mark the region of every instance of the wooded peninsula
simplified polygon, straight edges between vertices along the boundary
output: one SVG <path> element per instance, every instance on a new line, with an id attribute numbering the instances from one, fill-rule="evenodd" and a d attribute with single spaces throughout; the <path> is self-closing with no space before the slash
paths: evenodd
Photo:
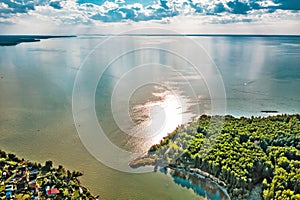
<path id="1" fill-rule="evenodd" d="M 300 114 L 295 114 L 291 115 L 285 114 L 282 115 L 264 117 L 236 118 L 232 116 L 210 116 L 204 115 L 200 116 L 198 120 L 187 125 L 182 125 L 178 127 L 158 144 L 152 146 L 148 151 L 147 155 L 134 161 L 129 165 L 136 167 L 147 165 L 153 165 L 173 168 L 176 172 L 184 170 L 188 174 L 197 171 L 225 188 L 232 199 L 247 199 L 252 198 L 270 200 L 300 200 Z"/>

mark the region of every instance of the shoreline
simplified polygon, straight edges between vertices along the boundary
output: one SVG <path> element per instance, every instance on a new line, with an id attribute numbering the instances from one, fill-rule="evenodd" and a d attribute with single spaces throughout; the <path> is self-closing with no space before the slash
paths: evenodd
<path id="1" fill-rule="evenodd" d="M 178 177 L 179 177 L 185 180 L 189 180 L 191 185 L 195 186 L 199 186 L 199 184 L 197 184 L 197 181 L 204 181 L 205 183 L 205 190 L 209 189 L 212 193 L 216 193 L 217 191 L 221 191 L 227 199 L 231 199 L 225 187 L 226 187 L 226 183 L 222 181 L 210 174 L 199 169 L 195 168 L 190 168 L 188 169 L 175 167 L 168 165 L 170 166 L 164 167 L 173 171 L 173 176 Z"/>
<path id="2" fill-rule="evenodd" d="M 193 175 L 197 177 L 193 177 L 211 184 L 215 184 L 218 188 L 214 188 L 223 192 L 228 199 L 230 199 L 229 195 L 226 189 L 226 183 L 209 173 L 196 168 L 189 168 L 179 167 L 173 164 L 162 165 L 164 164 L 157 162 L 153 160 L 149 160 L 144 156 L 143 156 L 136 159 L 129 163 L 129 166 L 133 168 L 146 167 L 146 166 L 153 167 L 153 172 L 157 172 L 159 167 L 162 171 L 168 171 L 168 169 L 174 172 L 172 176 L 182 178 L 182 179 L 191 181 L 191 175 Z M 191 182 L 190 184 L 194 186 L 199 186 Z"/>

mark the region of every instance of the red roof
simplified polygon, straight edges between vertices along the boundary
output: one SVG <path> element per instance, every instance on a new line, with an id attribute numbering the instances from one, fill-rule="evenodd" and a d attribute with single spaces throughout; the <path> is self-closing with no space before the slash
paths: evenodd
<path id="1" fill-rule="evenodd" d="M 47 191 L 47 193 L 48 195 L 55 194 L 59 193 L 59 190 L 56 188 L 52 189 L 51 189 Z"/>

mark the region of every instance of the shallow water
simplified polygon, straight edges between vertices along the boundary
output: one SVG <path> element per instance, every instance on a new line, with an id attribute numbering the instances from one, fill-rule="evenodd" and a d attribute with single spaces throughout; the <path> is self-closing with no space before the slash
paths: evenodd
<path id="1" fill-rule="evenodd" d="M 265 115 L 260 110 L 275 110 L 281 113 L 300 113 L 300 65 L 300 38 L 204 37 L 170 37 L 164 36 L 148 37 L 144 36 L 111 38 L 80 36 L 76 38 L 61 38 L 46 40 L 36 43 L 26 43 L 10 47 L 0 47 L 0 147 L 29 159 L 44 162 L 45 158 L 53 160 L 55 164 L 62 164 L 69 168 L 84 171 L 82 182 L 95 193 L 100 195 L 105 199 L 196 199 L 200 198 L 192 190 L 180 187 L 169 177 L 159 173 L 133 174 L 116 171 L 102 164 L 90 155 L 79 139 L 74 122 L 72 110 L 72 93 L 76 75 L 86 73 L 90 77 L 80 84 L 86 91 L 95 86 L 94 100 L 97 119 L 108 138 L 116 145 L 129 151 L 142 153 L 181 123 L 185 123 L 202 113 L 209 113 L 231 114 L 237 116 Z M 212 85 L 210 81 L 217 77 L 223 81 L 224 85 Z M 221 90 L 224 86 L 226 96 L 212 93 Z M 104 72 L 102 76 L 98 76 L 100 72 Z M 213 102 L 211 96 L 216 97 Z"/>

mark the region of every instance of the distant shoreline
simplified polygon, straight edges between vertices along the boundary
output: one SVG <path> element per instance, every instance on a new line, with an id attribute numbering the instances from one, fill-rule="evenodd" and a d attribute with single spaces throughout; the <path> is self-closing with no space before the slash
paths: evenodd
<path id="1" fill-rule="evenodd" d="M 62 36 L 56 35 L 0 35 L 0 46 L 15 46 L 21 43 L 35 42 L 39 42 L 44 39 L 61 38 L 77 37 L 74 35 L 60 35 Z"/>
<path id="2" fill-rule="evenodd" d="M 278 35 L 258 34 L 195 34 L 191 33 L 181 34 L 173 33 L 175 34 L 153 33 L 154 34 L 148 33 L 134 33 L 128 34 L 124 33 L 118 34 L 106 33 L 108 34 L 78 34 L 78 36 L 93 36 L 97 37 L 97 36 L 101 37 L 106 36 L 110 36 L 114 37 L 119 36 L 123 36 L 128 37 L 133 36 L 131 37 L 140 36 L 152 36 L 154 37 L 159 36 L 174 37 L 178 36 L 195 37 L 249 37 L 253 38 L 255 37 L 272 38 L 291 37 L 296 38 L 300 38 L 300 35 L 293 35 L 295 34 L 286 35 L 278 34 Z"/>
<path id="3" fill-rule="evenodd" d="M 253 34 L 195 34 L 189 33 L 185 34 L 181 34 L 173 33 L 175 34 L 153 33 L 155 34 L 147 33 L 139 33 L 123 34 L 125 33 L 118 34 L 114 34 L 109 33 L 105 34 L 87 34 L 65 35 L 0 35 L 0 46 L 15 46 L 22 43 L 35 42 L 39 42 L 42 40 L 46 39 L 59 38 L 82 37 L 86 36 L 87 37 L 221 37 L 244 38 L 286 38 L 290 37 L 295 38 L 300 38 L 300 35 L 275 35 Z"/>

